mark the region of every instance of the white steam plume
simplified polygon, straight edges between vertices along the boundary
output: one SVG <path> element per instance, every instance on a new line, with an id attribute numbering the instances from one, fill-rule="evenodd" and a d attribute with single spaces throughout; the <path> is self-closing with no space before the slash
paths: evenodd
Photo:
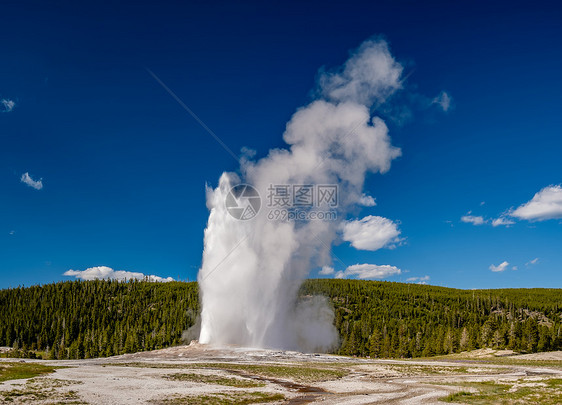
<path id="1" fill-rule="evenodd" d="M 298 289 L 311 269 L 330 264 L 330 247 L 347 212 L 362 197 L 364 179 L 367 172 L 387 172 L 392 160 L 400 155 L 400 150 L 391 145 L 387 127 L 381 119 L 371 115 L 372 105 L 381 103 L 401 87 L 400 79 L 402 68 L 391 55 L 385 41 L 371 40 L 362 44 L 340 70 L 322 74 L 319 80 L 318 99 L 297 111 L 288 123 L 283 137 L 290 149 L 272 149 L 268 156 L 256 162 L 244 159 L 241 169 L 241 178 L 233 173 L 223 173 L 216 189 L 207 188 L 207 203 L 210 213 L 206 230 L 202 265 L 198 277 L 202 298 L 200 342 L 315 351 L 330 350 L 337 341 L 337 333 L 333 325 L 333 313 L 325 300 L 315 297 L 304 300 L 297 300 Z M 241 182 L 253 185 L 262 197 L 262 206 L 266 204 L 267 189 L 270 185 L 337 184 L 339 189 L 338 221 L 276 221 L 269 219 L 264 208 L 254 219 L 244 221 L 233 218 L 225 206 L 225 199 L 231 187 Z"/>

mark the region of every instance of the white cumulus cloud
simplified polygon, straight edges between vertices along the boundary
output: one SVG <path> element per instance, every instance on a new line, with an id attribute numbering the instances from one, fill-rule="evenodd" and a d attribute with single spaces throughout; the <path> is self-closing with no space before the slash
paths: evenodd
<path id="1" fill-rule="evenodd" d="M 498 265 L 497 266 L 492 264 L 493 265 L 490 265 L 489 269 L 494 272 L 503 272 L 509 265 L 509 264 L 506 260 Z"/>
<path id="2" fill-rule="evenodd" d="M 511 216 L 521 219 L 532 221 L 541 221 L 551 219 L 558 219 L 562 218 L 562 189 L 561 185 L 552 185 L 542 189 L 528 202 L 522 205 L 510 213 Z"/>
<path id="3" fill-rule="evenodd" d="M 392 248 L 402 240 L 399 237 L 400 233 L 397 224 L 386 218 L 378 216 L 367 216 L 359 220 L 354 220 L 346 221 L 343 225 L 343 240 L 350 242 L 355 249 L 374 251 L 385 247 Z"/>
<path id="4" fill-rule="evenodd" d="M 358 202 L 358 204 L 367 207 L 371 207 L 376 205 L 376 203 L 375 199 L 371 196 L 363 193 Z"/>
<path id="5" fill-rule="evenodd" d="M 129 280 L 131 279 L 142 280 L 147 279 L 148 281 L 159 282 L 166 282 L 173 281 L 173 278 L 169 277 L 165 278 L 153 275 L 146 275 L 140 272 L 135 272 L 119 270 L 115 270 L 106 266 L 98 266 L 96 267 L 92 267 L 85 270 L 69 270 L 62 274 L 66 276 L 72 276 L 84 280 L 107 279 L 115 279 L 121 281 Z"/>
<path id="6" fill-rule="evenodd" d="M 20 180 L 24 183 L 33 188 L 37 190 L 41 190 L 43 187 L 42 179 L 37 180 L 37 181 L 32 179 L 32 178 L 27 171 L 26 173 L 25 173 L 21 176 Z"/>
<path id="7" fill-rule="evenodd" d="M 461 217 L 461 221 L 467 223 L 471 223 L 474 225 L 481 225 L 487 222 L 482 216 L 465 215 Z"/>
<path id="8" fill-rule="evenodd" d="M 0 100 L 1 110 L 3 112 L 10 112 L 14 109 L 15 105 L 15 102 L 12 100 L 6 99 L 2 99 Z"/>
<path id="9" fill-rule="evenodd" d="M 333 267 L 327 266 L 323 266 L 321 270 L 319 272 L 320 275 L 329 275 L 334 273 L 335 271 Z"/>
<path id="10" fill-rule="evenodd" d="M 395 266 L 387 265 L 361 264 L 356 264 L 347 267 L 344 271 L 337 272 L 335 276 L 337 278 L 348 278 L 369 279 L 382 279 L 394 275 L 401 274 L 401 270 Z"/>

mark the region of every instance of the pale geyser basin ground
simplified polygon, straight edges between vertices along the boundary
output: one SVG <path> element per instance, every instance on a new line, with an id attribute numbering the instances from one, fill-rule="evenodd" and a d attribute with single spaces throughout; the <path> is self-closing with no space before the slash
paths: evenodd
<path id="1" fill-rule="evenodd" d="M 51 374 L 26 380 L 11 380 L 0 383 L 0 399 L 10 403 L 164 404 L 234 403 L 249 398 L 255 403 L 290 404 L 318 403 L 329 404 L 440 404 L 440 399 L 456 391 L 475 392 L 470 383 L 487 382 L 509 384 L 515 392 L 518 387 L 542 387 L 550 380 L 562 377 L 562 353 L 558 352 L 502 357 L 497 356 L 511 354 L 488 349 L 437 359 L 393 360 L 375 359 L 362 359 L 331 355 L 236 347 L 213 347 L 192 342 L 192 345 L 97 359 L 55 361 L 7 359 L 1 361 L 32 362 L 64 367 Z"/>

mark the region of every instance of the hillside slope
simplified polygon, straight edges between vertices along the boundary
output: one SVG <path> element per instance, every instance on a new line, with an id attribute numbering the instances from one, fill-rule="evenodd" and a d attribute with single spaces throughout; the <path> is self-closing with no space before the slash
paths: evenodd
<path id="1" fill-rule="evenodd" d="M 342 340 L 335 351 L 342 354 L 377 357 L 412 357 L 438 355 L 486 347 L 531 352 L 562 349 L 562 289 L 461 290 L 430 286 L 387 282 L 324 279 L 306 281 L 301 288 L 302 300 L 311 295 L 323 295 L 329 298 L 335 310 L 335 324 Z M 33 356 L 37 350 L 46 358 L 87 358 L 163 348 L 181 343 L 182 331 L 192 326 L 199 310 L 197 283 L 173 282 L 169 283 L 101 281 L 66 282 L 0 291 L 0 346 L 13 346 L 12 356 Z"/>

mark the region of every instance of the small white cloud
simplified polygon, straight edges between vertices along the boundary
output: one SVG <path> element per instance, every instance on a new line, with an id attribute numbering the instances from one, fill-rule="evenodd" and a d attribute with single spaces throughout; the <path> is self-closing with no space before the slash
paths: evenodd
<path id="1" fill-rule="evenodd" d="M 480 203 L 480 207 L 481 206 L 485 205 L 485 201 L 483 201 Z"/>
<path id="2" fill-rule="evenodd" d="M 0 100 L 1 110 L 3 112 L 11 112 L 14 108 L 16 104 L 15 103 L 13 100 L 6 99 L 2 99 Z"/>
<path id="3" fill-rule="evenodd" d="M 341 271 L 336 273 L 335 278 L 346 278 L 355 277 L 359 279 L 382 279 L 394 275 L 401 274 L 401 270 L 395 266 L 387 265 L 361 264 L 355 264 L 346 268 L 345 271 Z"/>
<path id="4" fill-rule="evenodd" d="M 536 264 L 539 260 L 538 256 L 537 258 L 533 259 L 526 263 L 526 266 L 528 266 Z"/>
<path id="5" fill-rule="evenodd" d="M 503 272 L 509 265 L 510 264 L 506 261 L 505 261 L 500 264 L 496 266 L 492 264 L 493 265 L 490 265 L 489 269 L 494 272 Z"/>
<path id="6" fill-rule="evenodd" d="M 450 95 L 444 91 L 442 91 L 439 95 L 432 100 L 432 104 L 436 104 L 440 106 L 443 111 L 446 112 L 451 108 L 452 99 Z"/>
<path id="7" fill-rule="evenodd" d="M 9 235 L 14 235 L 15 233 L 14 229 L 13 231 L 12 229 L 9 233 Z"/>
<path id="8" fill-rule="evenodd" d="M 430 280 L 430 276 L 426 275 L 422 277 L 411 277 L 406 279 L 406 282 L 415 282 L 418 284 L 427 284 L 427 280 L 428 282 Z"/>
<path id="9" fill-rule="evenodd" d="M 107 266 L 99 266 L 95 267 L 92 267 L 82 271 L 78 270 L 69 270 L 62 274 L 66 276 L 72 276 L 84 280 L 107 279 L 115 279 L 121 281 L 129 280 L 131 279 L 142 280 L 146 279 L 153 282 L 167 282 L 174 281 L 172 277 L 164 278 L 153 275 L 148 275 L 138 272 L 123 271 L 121 270 L 117 271 Z"/>
<path id="10" fill-rule="evenodd" d="M 399 236 L 401 232 L 398 228 L 397 224 L 386 218 L 378 216 L 367 216 L 360 220 L 355 220 L 345 221 L 343 225 L 343 240 L 350 242 L 355 249 L 374 251 L 383 248 L 394 248 L 401 240 Z"/>
<path id="11" fill-rule="evenodd" d="M 511 216 L 521 219 L 532 221 L 541 221 L 551 219 L 562 219 L 562 189 L 561 185 L 552 185 L 542 189 L 528 202 L 522 205 L 510 213 Z"/>
<path id="12" fill-rule="evenodd" d="M 36 181 L 32 179 L 32 178 L 27 171 L 26 173 L 25 173 L 21 176 L 20 180 L 24 183 L 33 188 L 37 190 L 41 190 L 43 187 L 42 179 L 40 179 Z"/>
<path id="13" fill-rule="evenodd" d="M 499 226 L 505 226 L 509 227 L 509 226 L 514 224 L 515 222 L 509 218 L 506 218 L 508 217 L 501 215 L 503 216 L 501 216 L 497 218 L 492 221 L 492 226 L 496 227 Z"/>
<path id="14" fill-rule="evenodd" d="M 513 266 L 512 269 L 513 270 L 515 271 L 519 269 L 518 268 L 517 266 Z"/>
<path id="15" fill-rule="evenodd" d="M 367 207 L 372 207 L 376 205 L 376 202 L 374 198 L 373 197 L 363 193 L 358 202 L 358 204 Z"/>
<path id="16" fill-rule="evenodd" d="M 329 275 L 334 273 L 334 268 L 329 266 L 323 266 L 321 270 L 319 272 L 320 275 Z"/>
<path id="17" fill-rule="evenodd" d="M 461 217 L 461 221 L 467 223 L 471 223 L 474 225 L 481 225 L 487 222 L 482 216 L 465 215 Z"/>

